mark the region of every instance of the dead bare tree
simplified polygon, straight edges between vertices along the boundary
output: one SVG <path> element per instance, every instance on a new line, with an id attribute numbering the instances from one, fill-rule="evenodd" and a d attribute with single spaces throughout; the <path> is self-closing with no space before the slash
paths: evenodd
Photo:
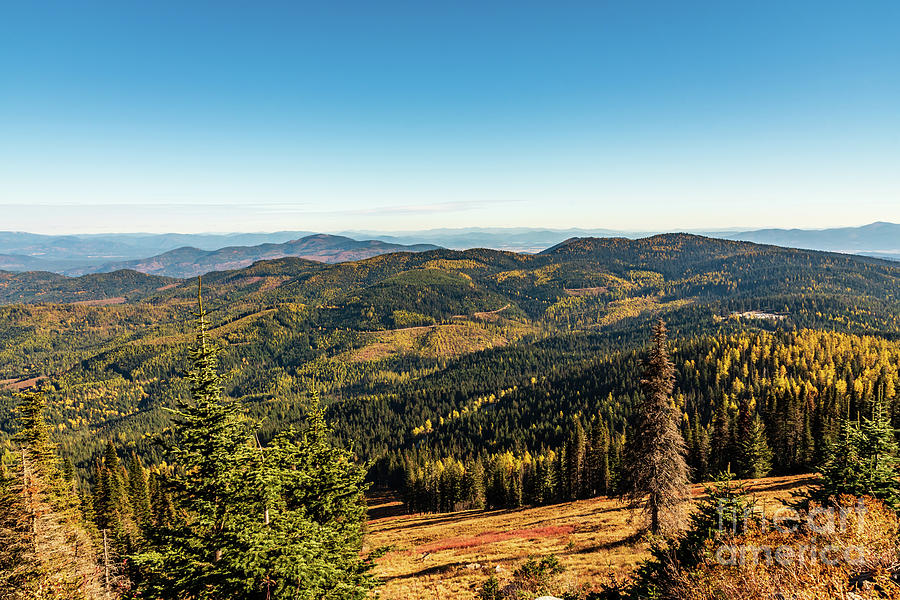
<path id="1" fill-rule="evenodd" d="M 667 348 L 667 330 L 664 322 L 660 319 L 653 327 L 649 355 L 643 365 L 642 398 L 636 407 L 635 421 L 628 443 L 624 473 L 625 490 L 624 495 L 633 505 L 641 507 L 648 520 L 651 534 L 667 534 L 676 531 L 684 525 L 683 505 L 688 496 L 688 469 L 685 459 L 685 444 L 680 432 L 678 414 L 673 404 L 674 370 Z"/>

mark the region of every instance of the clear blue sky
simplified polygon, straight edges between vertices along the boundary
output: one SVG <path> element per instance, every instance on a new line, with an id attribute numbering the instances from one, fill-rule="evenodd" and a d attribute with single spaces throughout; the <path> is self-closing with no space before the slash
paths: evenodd
<path id="1" fill-rule="evenodd" d="M 411 229 L 451 226 L 568 226 L 643 229 L 778 226 L 822 227 L 900 218 L 900 2 L 638 2 L 429 2 L 311 2 L 67 1 L 4 2 L 0 13 L 0 228 L 51 231 L 131 231 Z M 212 204 L 206 221 L 196 219 L 198 204 Z"/>

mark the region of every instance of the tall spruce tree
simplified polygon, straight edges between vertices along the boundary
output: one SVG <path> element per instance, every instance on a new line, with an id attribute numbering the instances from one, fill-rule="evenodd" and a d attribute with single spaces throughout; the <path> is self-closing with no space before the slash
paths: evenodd
<path id="1" fill-rule="evenodd" d="M 191 368 L 188 374 L 191 398 L 180 403 L 175 411 L 171 453 L 178 467 L 167 483 L 178 511 L 185 516 L 168 528 L 157 531 L 156 551 L 137 554 L 134 561 L 144 570 L 143 592 L 148 596 L 162 598 L 167 594 L 182 597 L 213 599 L 243 592 L 244 582 L 230 570 L 231 562 L 222 559 L 242 551 L 235 544 L 235 531 L 239 517 L 247 507 L 239 504 L 236 499 L 249 478 L 251 427 L 238 404 L 223 396 L 218 369 L 217 350 L 207 335 L 207 319 L 199 287 L 195 345 L 191 353 Z"/>
<path id="2" fill-rule="evenodd" d="M 0 600 L 24 600 L 36 591 L 40 584 L 42 572 L 41 565 L 32 541 L 31 515 L 26 502 L 27 497 L 22 483 L 11 470 L 6 468 L 5 464 L 0 463 Z"/>
<path id="3" fill-rule="evenodd" d="M 480 458 L 476 458 L 466 463 L 463 485 L 465 497 L 468 499 L 472 508 L 481 509 L 485 507 L 484 469 L 483 464 Z"/>
<path id="4" fill-rule="evenodd" d="M 151 518 L 150 493 L 148 476 L 137 453 L 131 451 L 127 465 L 127 492 L 132 511 L 133 517 L 139 527 L 145 528 L 150 524 Z"/>
<path id="5" fill-rule="evenodd" d="M 565 444 L 564 453 L 565 460 L 564 469 L 565 474 L 564 491 L 567 499 L 572 500 L 583 497 L 584 483 L 583 473 L 586 454 L 586 438 L 584 429 L 578 417 L 572 417 L 570 428 Z"/>
<path id="6" fill-rule="evenodd" d="M 150 519 L 151 527 L 155 529 L 165 529 L 169 527 L 174 523 L 175 513 L 173 501 L 164 477 L 160 473 L 151 472 L 148 478 L 148 483 L 150 502 Z"/>
<path id="7" fill-rule="evenodd" d="M 683 525 L 683 503 L 688 497 L 688 472 L 685 457 L 686 450 L 671 396 L 674 385 L 674 370 L 667 348 L 667 330 L 663 321 L 659 320 L 653 327 L 649 356 L 644 365 L 644 374 L 641 382 L 643 394 L 636 408 L 635 422 L 628 443 L 625 468 L 623 474 L 626 483 L 625 496 L 636 505 L 641 505 L 649 521 L 650 530 L 653 534 L 672 533 Z"/>
<path id="8" fill-rule="evenodd" d="M 772 469 L 772 453 L 768 443 L 764 425 L 759 415 L 755 415 L 750 421 L 745 432 L 739 441 L 739 476 L 747 478 L 757 478 L 766 476 Z"/>
<path id="9" fill-rule="evenodd" d="M 260 465 L 256 470 L 257 493 L 256 509 L 245 513 L 243 531 L 249 553 L 242 560 L 257 556 L 258 561 L 237 565 L 249 573 L 252 579 L 265 585 L 267 596 L 272 598 L 335 599 L 360 599 L 367 596 L 375 581 L 371 573 L 372 561 L 361 557 L 366 508 L 363 496 L 366 470 L 355 464 L 349 451 L 335 447 L 329 439 L 331 433 L 314 392 L 310 411 L 300 431 L 288 430 L 279 434 L 265 449 L 259 448 Z"/>
<path id="10" fill-rule="evenodd" d="M 102 458 L 95 464 L 95 484 L 92 504 L 95 524 L 101 533 L 105 531 L 108 539 L 114 542 L 115 554 L 132 552 L 136 546 L 140 535 L 134 516 L 133 507 L 126 489 L 126 470 L 122 465 L 114 443 L 109 440 Z"/>
<path id="11" fill-rule="evenodd" d="M 172 454 L 176 468 L 166 482 L 152 481 L 154 501 L 171 497 L 172 509 L 154 506 L 154 526 L 149 533 L 145 550 L 132 556 L 140 572 L 139 591 L 144 598 L 188 598 L 200 600 L 353 599 L 364 598 L 374 583 L 369 562 L 360 556 L 365 509 L 362 497 L 364 473 L 348 452 L 334 447 L 329 440 L 330 433 L 315 395 L 305 427 L 299 432 L 280 433 L 268 446 L 262 447 L 240 405 L 223 394 L 215 349 L 207 334 L 206 315 L 198 292 L 197 333 L 190 374 L 191 397 L 175 411 Z"/>
<path id="12" fill-rule="evenodd" d="M 692 467 L 695 481 L 704 481 L 708 479 L 710 472 L 710 444 L 708 428 L 702 425 L 699 418 L 695 418 L 695 420 L 692 437 L 692 445 L 690 449 L 690 463 Z"/>
<path id="13" fill-rule="evenodd" d="M 710 443 L 710 462 L 709 467 L 716 474 L 728 471 L 731 460 L 731 421 L 727 405 L 728 400 L 725 396 L 718 400 L 712 422 L 712 433 Z"/>
<path id="14" fill-rule="evenodd" d="M 609 434 L 605 422 L 599 419 L 592 423 L 589 439 L 589 443 L 585 461 L 585 491 L 587 496 L 606 495 L 608 491 L 609 475 Z"/>

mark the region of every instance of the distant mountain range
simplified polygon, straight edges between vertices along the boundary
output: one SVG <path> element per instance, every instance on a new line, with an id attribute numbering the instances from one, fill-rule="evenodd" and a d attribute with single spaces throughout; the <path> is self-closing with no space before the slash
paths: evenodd
<path id="1" fill-rule="evenodd" d="M 335 263 L 359 260 L 393 252 L 420 252 L 439 248 L 429 244 L 403 245 L 374 240 L 358 241 L 347 237 L 323 234 L 316 234 L 278 244 L 267 243 L 251 246 L 230 246 L 214 250 L 204 250 L 193 247 L 181 247 L 149 258 L 106 263 L 100 266 L 66 270 L 67 275 L 80 275 L 88 273 L 101 273 L 127 269 L 138 271 L 147 274 L 180 278 L 193 277 L 214 271 L 233 270 L 249 266 L 258 261 L 290 257 L 297 257 L 325 263 Z"/>
<path id="2" fill-rule="evenodd" d="M 571 238 L 580 237 L 622 237 L 635 239 L 669 232 L 663 231 L 629 231 L 606 229 L 585 229 L 575 228 L 563 230 L 519 228 L 468 228 L 464 229 L 439 229 L 416 232 L 344 232 L 352 237 L 362 235 L 396 243 L 430 243 L 451 249 L 462 249 L 480 247 L 521 252 L 537 252 Z M 877 222 L 865 226 L 828 229 L 768 229 L 739 231 L 735 230 L 694 230 L 686 232 L 717 238 L 751 242 L 796 248 L 866 255 L 883 258 L 900 259 L 900 224 Z"/>
<path id="3" fill-rule="evenodd" d="M 26 233 L 0 232 L 0 270 L 16 272 L 43 271 L 74 276 L 128 269 L 148 274 L 173 277 L 191 277 L 209 272 L 242 268 L 261 260 L 289 257 L 299 257 L 326 263 L 346 262 L 394 252 L 417 252 L 436 249 L 437 245 L 418 243 L 409 245 L 374 239 L 360 241 L 345 236 L 284 231 L 270 234 L 191 235 L 187 234 L 75 236 L 44 236 Z M 284 240 L 275 242 L 265 240 Z"/>
<path id="4" fill-rule="evenodd" d="M 615 237 L 639 238 L 662 232 L 646 232 L 624 231 L 609 229 L 585 229 L 581 228 L 559 229 L 519 228 L 475 228 L 457 229 L 436 229 L 421 231 L 396 232 L 358 231 L 346 231 L 341 234 L 356 238 L 363 237 L 403 244 L 420 243 L 429 243 L 446 248 L 460 250 L 474 248 L 484 248 L 517 252 L 536 253 L 573 237 L 594 237 L 598 238 Z"/>
<path id="5" fill-rule="evenodd" d="M 723 270 L 743 279 L 752 266 L 757 293 L 764 288 L 779 297 L 791 290 L 814 290 L 841 275 L 841 294 L 856 285 L 866 286 L 867 293 L 888 302 L 896 302 L 896 282 L 900 265 L 865 257 L 786 248 L 686 234 L 665 234 L 641 239 L 573 237 L 538 253 L 529 254 L 483 249 L 461 251 L 405 246 L 429 251 L 388 251 L 392 246 L 383 242 L 359 242 L 338 236 L 317 235 L 279 245 L 227 248 L 216 251 L 176 250 L 129 266 L 155 272 L 172 271 L 195 274 L 214 265 L 249 263 L 254 264 L 214 270 L 204 277 L 204 287 L 211 298 L 265 297 L 274 302 L 281 300 L 328 305 L 330 317 L 341 323 L 364 319 L 374 310 L 380 314 L 379 326 L 402 326 L 404 315 L 442 306 L 441 318 L 515 305 L 538 318 L 559 295 L 598 296 L 617 286 L 635 293 L 678 281 L 682 291 L 672 297 L 682 298 L 748 293 L 747 282 L 725 286 L 719 279 Z M 0 271 L 0 305 L 15 303 L 76 303 L 86 305 L 146 303 L 157 304 L 176 298 L 188 301 L 196 291 L 196 281 L 124 269 L 73 277 L 38 271 L 15 273 Z M 333 264 L 292 256 L 263 261 L 257 258 L 287 251 L 330 257 Z M 370 254 L 370 258 L 347 263 L 353 253 Z M 752 303 L 735 307 L 745 310 L 760 309 Z M 792 278 L 801 273 L 803 284 Z M 425 297 L 421 289 L 432 290 Z"/>
<path id="6" fill-rule="evenodd" d="M 662 232 L 638 232 L 607 229 L 467 228 L 401 232 L 348 231 L 339 235 L 317 234 L 305 231 L 285 231 L 270 233 L 199 234 L 110 234 L 54 236 L 17 232 L 0 232 L 0 271 L 43 271 L 72 275 L 132 269 L 151 274 L 175 277 L 189 277 L 211 271 L 241 268 L 259 260 L 294 256 L 327 263 L 355 260 L 397 251 L 417 252 L 442 247 L 452 249 L 482 248 L 535 253 L 575 237 L 621 237 L 633 239 Z M 900 224 L 878 222 L 866 226 L 816 230 L 794 229 L 768 229 L 744 231 L 693 231 L 711 237 L 807 249 L 840 252 L 900 260 Z"/>
<path id="7" fill-rule="evenodd" d="M 886 222 L 877 222 L 865 226 L 815 230 L 791 229 L 768 229 L 730 233 L 712 234 L 723 238 L 789 247 L 886 257 L 900 259 L 900 225 Z"/>
<path id="8" fill-rule="evenodd" d="M 204 250 L 215 250 L 230 246 L 248 246 L 266 243 L 282 243 L 311 235 L 317 232 L 305 231 L 283 231 L 270 233 L 192 234 L 92 234 L 70 235 L 45 235 L 22 232 L 0 232 L 0 266 L 11 269 L 13 264 L 36 264 L 27 259 L 43 261 L 42 266 L 51 266 L 50 270 L 64 269 L 76 265 L 98 265 L 110 262 L 145 258 L 183 247 L 189 246 Z"/>

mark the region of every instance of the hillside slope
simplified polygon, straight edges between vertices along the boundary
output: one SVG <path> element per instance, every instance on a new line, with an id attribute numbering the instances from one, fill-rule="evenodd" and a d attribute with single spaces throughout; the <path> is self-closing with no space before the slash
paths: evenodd
<path id="1" fill-rule="evenodd" d="M 177 282 L 175 279 L 149 275 L 127 270 L 121 270 L 109 273 L 86 275 L 82 277 L 73 278 L 53 273 L 36 271 L 17 273 L 0 271 L 0 304 L 74 303 L 117 304 L 143 299 Z"/>
<path id="2" fill-rule="evenodd" d="M 341 436 L 366 459 L 409 450 L 422 442 L 413 432 L 431 422 L 434 429 L 425 442 L 439 452 L 473 452 L 488 440 L 494 450 L 510 449 L 510 440 L 526 440 L 532 449 L 560 442 L 571 411 L 585 414 L 603 405 L 612 423 L 626 418 L 634 383 L 629 352 L 645 343 L 648 324 L 659 315 L 667 318 L 677 343 L 700 339 L 705 353 L 722 361 L 733 350 L 741 357 L 746 340 L 727 336 L 742 332 L 788 332 L 767 344 L 790 356 L 806 348 L 792 334 L 806 329 L 851 332 L 889 341 L 900 338 L 900 265 L 879 260 L 675 234 L 638 240 L 577 238 L 535 256 L 490 250 L 402 252 L 331 265 L 297 258 L 283 258 L 204 275 L 204 296 L 227 376 L 226 392 L 248 404 L 267 429 L 300 417 L 308 390 L 317 387 Z M 167 408 L 185 391 L 183 371 L 197 291 L 195 280 L 175 280 L 124 271 L 74 279 L 46 273 L 3 274 L 0 301 L 25 303 L 85 301 L 123 304 L 110 306 L 54 305 L 0 307 L 0 379 L 17 382 L 49 377 L 52 414 L 63 444 L 82 465 L 107 435 L 155 454 L 148 436 L 168 423 Z M 705 427 L 710 418 L 709 394 L 730 393 L 736 373 L 711 382 L 706 370 L 687 388 L 695 419 Z M 839 372 L 867 378 L 861 365 L 843 356 Z M 9 414 L 0 402 L 0 429 Z M 484 404 L 492 411 L 472 412 Z M 827 385 L 816 393 L 833 393 Z"/>
<path id="3" fill-rule="evenodd" d="M 638 563 L 649 556 L 647 539 L 637 536 L 638 522 L 630 520 L 632 514 L 619 501 L 604 497 L 549 506 L 532 507 L 511 511 L 467 511 L 439 514 L 403 514 L 403 506 L 387 497 L 371 497 L 368 545 L 372 548 L 390 545 L 391 551 L 377 562 L 376 573 L 386 581 L 379 596 L 385 600 L 419 600 L 423 598 L 439 598 L 451 600 L 470 600 L 492 573 L 502 580 L 529 557 L 556 554 L 566 571 L 561 578 L 557 595 L 588 582 L 597 587 L 613 578 L 622 579 L 628 577 Z M 747 482 L 751 490 L 770 515 L 812 481 L 808 476 L 766 478 Z M 701 497 L 702 486 L 693 486 L 694 498 Z"/>

